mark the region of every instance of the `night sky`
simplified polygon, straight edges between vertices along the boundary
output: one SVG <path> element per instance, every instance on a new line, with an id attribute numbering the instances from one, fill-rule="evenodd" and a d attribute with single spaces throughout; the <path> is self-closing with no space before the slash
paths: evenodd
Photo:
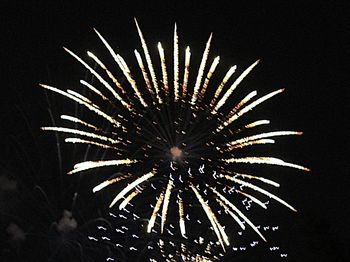
<path id="1" fill-rule="evenodd" d="M 62 165 L 59 158 L 54 134 L 40 132 L 40 126 L 52 124 L 50 114 L 56 119 L 69 103 L 64 99 L 44 92 L 37 84 L 44 83 L 64 88 L 75 83 L 84 69 L 61 48 L 65 45 L 83 56 L 86 49 L 98 53 L 105 49 L 92 30 L 95 26 L 121 54 L 130 54 L 140 46 L 133 18 L 137 18 L 150 47 L 161 40 L 165 48 L 172 48 L 173 24 L 177 23 L 181 48 L 189 44 L 194 59 L 200 59 L 205 42 L 210 32 L 214 33 L 211 57 L 221 55 L 221 70 L 227 70 L 233 63 L 244 69 L 257 59 L 262 60 L 241 88 L 250 91 L 257 89 L 265 93 L 285 86 L 286 91 L 262 108 L 262 115 L 273 120 L 276 128 L 282 130 L 301 130 L 305 134 L 301 137 L 284 139 L 278 148 L 287 159 L 309 167 L 312 172 L 306 173 L 293 170 L 275 169 L 281 186 L 279 193 L 300 211 L 296 214 L 278 205 L 274 205 L 269 218 L 282 227 L 276 240 L 289 257 L 283 260 L 271 252 L 268 245 L 259 249 L 226 257 L 226 261 L 345 261 L 349 254 L 349 184 L 348 138 L 347 133 L 349 107 L 348 82 L 345 73 L 345 58 L 349 51 L 345 46 L 345 37 L 349 29 L 348 12 L 340 1 L 315 1 L 311 4 L 298 4 L 293 1 L 286 3 L 257 3 L 242 1 L 186 1 L 186 5 L 178 1 L 115 1 L 111 4 L 73 4 L 68 1 L 1 1 L 0 7 L 1 59 L 0 148 L 2 153 L 0 166 L 0 261 L 47 261 L 51 255 L 52 261 L 63 261 L 51 254 L 55 252 L 66 254 L 54 246 L 61 240 L 52 231 L 52 223 L 59 220 L 64 209 L 70 210 L 72 206 L 72 195 L 77 191 L 79 195 L 75 208 L 78 225 L 82 224 L 101 215 L 95 206 L 106 204 L 103 200 L 90 194 L 94 178 L 67 178 L 64 174 L 71 169 L 79 152 L 71 152 L 69 145 L 61 144 Z M 11 223 L 18 225 L 26 234 L 25 240 L 12 240 L 8 228 Z M 84 248 L 84 252 L 97 261 L 98 254 L 103 253 L 104 247 L 97 250 Z M 82 235 L 90 230 L 88 224 L 77 238 L 83 246 Z M 257 214 L 263 216 L 267 213 L 263 211 Z M 64 261 L 71 261 L 68 256 Z"/>

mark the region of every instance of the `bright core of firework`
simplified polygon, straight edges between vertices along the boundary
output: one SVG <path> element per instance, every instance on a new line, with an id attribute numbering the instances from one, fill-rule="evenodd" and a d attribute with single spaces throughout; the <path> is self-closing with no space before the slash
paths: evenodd
<path id="1" fill-rule="evenodd" d="M 170 147 L 170 152 L 173 159 L 173 160 L 177 160 L 181 158 L 182 156 L 182 150 L 179 148 L 175 146 L 171 148 Z"/>
<path id="2" fill-rule="evenodd" d="M 279 89 L 256 99 L 257 91 L 252 91 L 242 98 L 231 99 L 231 96 L 242 81 L 260 61 L 258 59 L 233 80 L 237 66 L 232 66 L 225 74 L 215 73 L 220 61 L 219 57 L 212 59 L 209 56 L 212 37 L 211 33 L 205 47 L 197 72 L 192 76 L 190 47 L 185 48 L 184 57 L 180 56 L 179 40 L 176 24 L 174 31 L 172 62 L 166 55 L 161 43 L 157 44 L 159 65 L 155 67 L 143 34 L 135 19 L 143 54 L 136 50 L 134 52 L 139 69 L 132 72 L 128 64 L 121 55 L 117 54 L 101 34 L 95 29 L 96 34 L 105 46 L 119 68 L 119 72 L 112 72 L 97 56 L 90 52 L 88 54 L 95 66 L 91 65 L 69 49 L 63 48 L 90 72 L 96 81 L 92 84 L 80 79 L 81 86 L 90 92 L 89 98 L 81 92 L 70 90 L 65 91 L 52 86 L 41 84 L 42 87 L 61 95 L 80 105 L 108 125 L 98 124 L 95 117 L 88 120 L 66 115 L 61 116 L 62 120 L 71 122 L 73 127 L 58 126 L 41 128 L 45 130 L 59 132 L 68 135 L 64 142 L 83 144 L 98 147 L 111 152 L 116 158 L 93 160 L 77 163 L 68 174 L 83 172 L 99 168 L 112 167 L 122 171 L 119 176 L 109 179 L 94 187 L 93 192 L 97 192 L 115 183 L 122 183 L 121 189 L 110 203 L 110 209 L 119 202 L 119 209 L 124 209 L 141 194 L 149 194 L 151 188 L 156 189 L 156 195 L 154 199 L 147 229 L 150 233 L 154 231 L 160 216 L 160 232 L 165 232 L 167 221 L 177 217 L 180 234 L 186 238 L 188 233 L 186 226 L 189 221 L 190 206 L 195 201 L 200 204 L 223 249 L 230 244 L 229 237 L 220 221 L 223 216 L 231 216 L 243 230 L 247 224 L 265 241 L 258 227 L 235 205 L 234 200 L 244 197 L 266 210 L 266 204 L 261 199 L 271 198 L 294 211 L 296 211 L 291 205 L 268 191 L 267 187 L 279 187 L 278 183 L 264 177 L 247 174 L 237 171 L 239 166 L 260 164 L 283 166 L 308 171 L 305 167 L 263 154 L 251 155 L 248 148 L 274 143 L 277 137 L 303 134 L 296 131 L 282 131 L 260 132 L 261 128 L 269 124 L 270 120 L 260 119 L 245 123 L 243 117 L 262 103 L 281 93 L 284 89 Z M 143 77 L 134 77 L 138 74 Z M 170 70 L 168 64 L 173 66 Z"/>

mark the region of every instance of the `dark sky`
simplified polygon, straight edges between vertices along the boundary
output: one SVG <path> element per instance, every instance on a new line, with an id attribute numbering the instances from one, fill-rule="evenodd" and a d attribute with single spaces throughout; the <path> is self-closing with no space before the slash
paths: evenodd
<path id="1" fill-rule="evenodd" d="M 69 74 L 77 68 L 76 63 L 63 51 L 62 46 L 66 46 L 82 54 L 86 50 L 98 51 L 103 49 L 92 29 L 96 27 L 122 52 L 130 51 L 139 46 L 133 19 L 137 18 L 150 44 L 160 40 L 170 46 L 174 21 L 177 22 L 181 43 L 190 45 L 198 57 L 210 32 L 214 33 L 212 56 L 219 54 L 222 58 L 222 64 L 228 68 L 233 63 L 245 68 L 257 58 L 263 61 L 249 79 L 254 89 L 265 88 L 270 91 L 284 86 L 287 91 L 267 108 L 269 114 L 278 121 L 276 126 L 280 128 L 302 130 L 306 134 L 300 139 L 290 139 L 289 143 L 298 145 L 286 149 L 293 150 L 289 155 L 295 161 L 311 168 L 312 172 L 306 174 L 298 172 L 287 172 L 284 190 L 288 191 L 287 195 L 300 210 L 298 215 L 292 214 L 293 218 L 286 237 L 296 245 L 289 243 L 287 249 L 294 257 L 291 261 L 343 261 L 349 241 L 349 184 L 348 138 L 347 133 L 349 106 L 348 83 L 345 73 L 345 58 L 349 51 L 345 46 L 345 38 L 349 28 L 348 13 L 341 1 L 315 1 L 311 4 L 292 1 L 276 3 L 237 1 L 188 1 L 184 3 L 177 1 L 114 1 L 110 4 L 69 3 L 72 1 L 2 1 L 0 5 L 1 19 L 0 27 L 1 39 L 1 102 L 0 106 L 1 132 L 1 175 L 20 176 L 25 185 L 40 184 L 50 189 L 50 178 L 43 175 L 58 161 L 54 141 L 39 131 L 39 127 L 50 122 L 46 97 L 38 86 L 41 82 L 60 86 L 76 79 Z M 9 219 L 5 218 L 1 223 L 3 231 Z M 54 106 L 61 101 L 48 99 Z M 253 256 L 247 255 L 247 261 L 253 261 Z M 55 200 L 60 207 L 65 206 L 59 200 Z"/>

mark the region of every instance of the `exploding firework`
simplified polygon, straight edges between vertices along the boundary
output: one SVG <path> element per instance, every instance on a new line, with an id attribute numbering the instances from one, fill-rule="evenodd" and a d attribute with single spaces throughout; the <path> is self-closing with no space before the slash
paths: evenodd
<path id="1" fill-rule="evenodd" d="M 95 186 L 92 192 L 97 192 L 114 184 L 120 184 L 118 191 L 108 207 L 113 208 L 117 203 L 120 209 L 124 209 L 143 195 L 142 201 L 147 201 L 152 194 L 150 217 L 147 226 L 147 232 L 166 232 L 166 224 L 177 220 L 179 234 L 185 238 L 192 232 L 187 225 L 190 221 L 192 207 L 200 206 L 223 249 L 230 244 L 225 228 L 220 222 L 222 216 L 230 216 L 243 230 L 247 226 L 251 228 L 266 242 L 258 228 L 233 201 L 242 197 L 266 210 L 267 206 L 263 199 L 270 198 L 295 211 L 292 206 L 266 189 L 268 187 L 279 187 L 278 183 L 267 178 L 239 171 L 238 166 L 263 164 L 288 167 L 308 171 L 305 167 L 265 155 L 251 155 L 252 151 L 247 149 L 273 143 L 276 137 L 303 134 L 295 131 L 282 131 L 260 132 L 261 127 L 269 125 L 269 120 L 255 120 L 251 122 L 243 122 L 245 116 L 263 102 L 281 93 L 283 88 L 257 98 L 257 91 L 253 91 L 240 99 L 232 99 L 232 95 L 238 86 L 259 62 L 255 62 L 233 80 L 236 66 L 231 67 L 222 77 L 215 77 L 221 73 L 215 74 L 220 58 L 214 58 L 210 64 L 209 54 L 212 38 L 211 33 L 205 47 L 198 68 L 191 68 L 191 54 L 189 46 L 185 50 L 184 55 L 180 55 L 179 38 L 175 24 L 172 60 L 167 57 L 161 43 L 158 43 L 158 53 L 159 67 L 155 64 L 136 19 L 135 21 L 142 48 L 143 54 L 136 50 L 134 52 L 139 69 L 131 71 L 130 67 L 121 55 L 116 53 L 102 35 L 95 29 L 97 35 L 117 64 L 119 72 L 114 73 L 93 53 L 87 52 L 95 66 L 90 65 L 71 50 L 63 48 L 87 69 L 98 83 L 90 83 L 80 79 L 81 86 L 90 92 L 91 96 L 87 97 L 80 92 L 69 90 L 64 91 L 52 86 L 41 84 L 43 88 L 59 94 L 79 104 L 97 118 L 81 119 L 76 116 L 62 115 L 61 119 L 71 123 L 71 127 L 63 126 L 42 127 L 42 129 L 66 134 L 65 142 L 94 146 L 108 151 L 111 158 L 78 162 L 68 174 L 92 171 L 103 168 L 117 169 L 120 173 Z"/>

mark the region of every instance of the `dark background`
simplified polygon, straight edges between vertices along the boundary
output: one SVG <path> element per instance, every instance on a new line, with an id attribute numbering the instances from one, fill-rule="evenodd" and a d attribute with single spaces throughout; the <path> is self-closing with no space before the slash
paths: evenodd
<path id="1" fill-rule="evenodd" d="M 228 1 L 212 1 L 208 3 L 197 1 L 176 2 L 134 1 L 115 1 L 111 4 L 70 3 L 70 1 L 2 1 L 0 5 L 1 19 L 0 27 L 1 43 L 0 121 L 1 129 L 1 176 L 6 176 L 16 181 L 16 193 L 1 188 L 1 235 L 0 257 L 21 261 L 46 261 L 49 253 L 44 233 L 50 230 L 49 224 L 59 219 L 63 209 L 68 209 L 71 191 L 84 192 L 84 187 L 79 183 L 79 189 L 73 189 L 66 177 L 58 180 L 60 167 L 65 172 L 71 168 L 74 159 L 63 159 L 63 165 L 58 165 L 56 142 L 53 135 L 43 134 L 38 127 L 51 123 L 48 108 L 58 112 L 50 112 L 55 116 L 63 109 L 62 100 L 49 97 L 37 86 L 40 82 L 62 87 L 76 81 L 75 72 L 81 72 L 81 67 L 63 51 L 62 46 L 67 46 L 83 56 L 85 50 L 98 51 L 104 48 L 93 32 L 92 27 L 98 28 L 113 46 L 123 54 L 140 47 L 133 20 L 136 16 L 150 46 L 160 40 L 171 48 L 173 24 L 177 22 L 181 45 L 191 45 L 193 59 L 200 56 L 209 32 L 215 33 L 211 55 L 221 55 L 221 71 L 234 63 L 243 69 L 258 58 L 263 61 L 249 78 L 247 88 L 274 90 L 286 86 L 286 92 L 272 101 L 266 112 L 275 121 L 278 128 L 304 130 L 304 137 L 289 140 L 286 155 L 296 162 L 311 167 L 312 173 L 288 172 L 281 181 L 283 193 L 299 210 L 299 214 L 282 213 L 282 218 L 286 217 L 286 222 L 280 220 L 277 210 L 274 220 L 284 225 L 285 235 L 281 237 L 281 245 L 290 256 L 288 261 L 345 261 L 348 256 L 349 234 L 349 197 L 348 127 L 349 99 L 345 60 L 350 50 L 345 46 L 348 24 L 348 12 L 341 1 L 315 1 L 308 3 L 291 1 L 287 3 Z M 5 228 L 11 222 L 15 222 L 26 232 L 34 232 L 41 237 L 34 237 L 31 244 L 20 244 L 11 242 Z M 241 257 L 236 257 L 237 261 L 272 261 L 268 249 L 265 254 L 250 252 Z M 37 185 L 45 191 L 50 203 L 50 215 L 45 211 L 46 199 L 33 188 Z M 90 208 L 86 207 L 87 211 L 79 217 L 89 217 Z"/>

